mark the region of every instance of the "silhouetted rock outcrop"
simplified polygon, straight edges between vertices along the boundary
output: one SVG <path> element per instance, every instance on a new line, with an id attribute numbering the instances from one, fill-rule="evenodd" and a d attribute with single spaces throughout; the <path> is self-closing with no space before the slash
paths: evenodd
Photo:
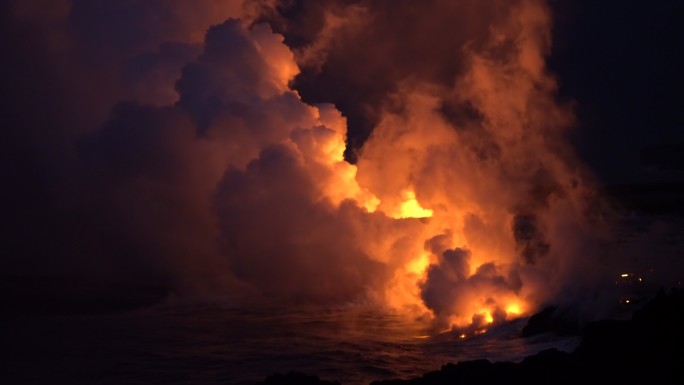
<path id="1" fill-rule="evenodd" d="M 579 322 L 561 311 L 556 306 L 548 306 L 540 312 L 531 316 L 527 324 L 523 329 L 521 333 L 521 337 L 529 337 L 540 334 L 552 332 L 562 335 L 568 335 L 579 334 L 580 330 Z"/>
<path id="2" fill-rule="evenodd" d="M 494 363 L 484 360 L 445 365 L 438 371 L 428 373 L 419 378 L 373 382 L 373 385 L 497 384 L 568 384 L 591 383 L 636 384 L 684 384 L 684 293 L 674 289 L 669 295 L 662 291 L 642 309 L 636 312 L 630 321 L 601 321 L 588 324 L 584 329 L 582 342 L 574 353 L 565 353 L 554 349 L 541 352 L 527 358 L 520 363 Z M 549 310 L 541 319 L 550 318 L 554 310 Z"/>
<path id="3" fill-rule="evenodd" d="M 284 375 L 282 374 L 277 374 L 267 377 L 265 381 L 259 385 L 340 385 L 339 382 L 335 382 L 323 380 L 316 376 L 312 376 L 306 375 L 302 373 L 296 372 L 290 372 Z"/>
<path id="4" fill-rule="evenodd" d="M 617 384 L 684 384 L 684 291 L 673 290 L 669 295 L 662 291 L 643 308 L 635 313 L 630 321 L 602 321 L 587 324 L 584 329 L 582 343 L 572 354 L 550 349 L 528 357 L 519 363 L 501 362 L 493 363 L 487 360 L 477 360 L 444 365 L 440 370 L 427 373 L 417 379 L 374 381 L 371 385 L 440 385 L 444 384 L 471 385 L 505 384 L 510 385 L 606 383 Z M 276 385 L 286 384 L 329 385 L 334 383 L 298 373 L 270 376 L 263 384 Z M 545 313 L 542 318 L 552 316 Z"/>
<path id="5" fill-rule="evenodd" d="M 527 358 L 521 363 L 500 362 L 492 363 L 487 360 L 477 360 L 445 365 L 438 371 L 428 373 L 419 378 L 404 380 L 375 381 L 372 385 L 421 385 L 456 384 L 481 384 L 485 385 L 504 384 L 508 385 L 523 384 L 572 384 L 579 380 L 577 373 L 577 364 L 571 354 L 562 352 L 555 349 L 550 349 Z"/>

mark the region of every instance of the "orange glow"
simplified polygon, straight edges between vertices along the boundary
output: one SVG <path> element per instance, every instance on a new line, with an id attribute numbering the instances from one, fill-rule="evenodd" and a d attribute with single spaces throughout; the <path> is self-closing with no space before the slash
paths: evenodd
<path id="1" fill-rule="evenodd" d="M 425 279 L 426 270 L 430 263 L 430 258 L 427 253 L 423 253 L 406 263 L 403 268 L 397 270 L 394 277 L 385 294 L 386 300 L 389 306 L 398 309 L 410 310 L 415 315 L 420 315 L 429 314 L 429 310 L 425 306 L 420 297 L 420 293 L 419 282 Z"/>
<path id="2" fill-rule="evenodd" d="M 518 303 L 510 303 L 506 308 L 506 314 L 509 315 L 513 315 L 517 316 L 522 314 L 522 310 L 520 304 Z"/>
<path id="3" fill-rule="evenodd" d="M 315 161 L 323 165 L 331 172 L 331 176 L 322 187 L 325 196 L 336 205 L 347 199 L 355 200 L 359 206 L 364 208 L 369 212 L 374 212 L 380 203 L 379 199 L 365 188 L 360 187 L 356 179 L 358 168 L 344 160 L 346 125 L 346 121 L 337 110 L 322 107 L 313 109 L 318 116 L 319 123 L 325 126 L 328 130 L 322 135 L 314 136 L 312 145 L 314 154 L 308 154 Z"/>
<path id="4" fill-rule="evenodd" d="M 340 159 L 335 165 L 334 169 L 339 172 L 335 175 L 337 183 L 326 185 L 327 189 L 326 194 L 334 203 L 338 204 L 346 199 L 354 199 L 358 204 L 369 212 L 375 212 L 381 201 L 374 195 L 368 191 L 358 186 L 355 179 L 357 170 L 356 166 L 350 164 Z"/>
<path id="5" fill-rule="evenodd" d="M 556 151 L 564 144 L 555 142 L 573 122 L 570 110 L 556 104 L 556 84 L 543 65 L 548 46 L 551 17 L 540 2 L 524 2 L 512 7 L 505 21 L 490 26 L 487 43 L 464 47 L 463 72 L 449 85 L 437 87 L 420 79 L 398 85 L 388 97 L 397 108 L 379 107 L 372 115 L 378 117 L 370 136 L 358 150 L 356 165 L 344 160 L 348 121 L 334 105 L 307 106 L 289 84 L 299 71 L 291 51 L 266 27 L 255 27 L 251 36 L 255 47 L 269 65 L 256 95 L 269 103 L 285 92 L 289 97 L 273 124 L 284 131 L 254 142 L 286 144 L 294 150 L 297 165 L 292 166 L 308 185 L 296 191 L 315 209 L 304 211 L 303 230 L 293 229 L 297 251 L 313 249 L 302 264 L 328 254 L 323 249 L 339 239 L 349 252 L 327 265 L 328 259 L 316 265 L 332 275 L 342 271 L 357 282 L 365 297 L 393 310 L 435 321 L 436 330 L 446 327 L 467 328 L 468 335 L 484 333 L 491 325 L 528 313 L 557 294 L 552 292 L 565 277 L 556 266 L 570 265 L 578 251 L 572 248 L 586 227 L 580 215 L 586 191 L 574 162 L 567 163 Z M 329 36 L 297 54 L 301 63 L 324 63 L 327 45 L 346 21 L 331 16 L 326 20 Z M 356 266 L 346 261 L 347 254 L 369 263 Z M 456 107 L 457 119 L 448 118 L 444 107 Z M 532 218 L 518 229 L 517 217 Z M 367 266 L 377 270 L 357 271 Z"/>
<path id="6" fill-rule="evenodd" d="M 394 218 L 400 219 L 407 218 L 425 218 L 433 216 L 433 211 L 428 209 L 423 208 L 417 200 L 414 191 L 410 190 L 406 190 L 401 193 L 402 201 L 398 209 L 390 215 Z"/>
<path id="7" fill-rule="evenodd" d="M 428 253 L 423 253 L 417 258 L 409 262 L 406 266 L 406 271 L 410 273 L 422 276 L 429 265 L 430 262 Z"/>
<path id="8" fill-rule="evenodd" d="M 486 323 L 491 324 L 494 320 L 489 310 L 484 310 L 484 311 L 480 313 L 480 314 L 484 316 L 484 319 Z"/>
<path id="9" fill-rule="evenodd" d="M 575 249 L 587 228 L 581 215 L 585 189 L 577 172 L 547 146 L 548 135 L 561 137 L 572 122 L 572 113 L 555 102 L 556 83 L 544 67 L 551 19 L 547 10 L 536 2 L 524 2 L 512 9 L 507 22 L 492 26 L 488 48 L 479 53 L 473 46 L 468 57 L 468 69 L 451 90 L 436 89 L 426 84 L 406 83 L 392 96 L 403 109 L 382 111 L 372 134 L 359 153 L 357 183 L 367 188 L 380 200 L 377 209 L 391 218 L 431 218 L 423 221 L 404 221 L 393 225 L 386 244 L 377 249 L 383 261 L 399 261 L 385 295 L 390 306 L 412 304 L 430 310 L 440 328 L 481 328 L 532 312 L 536 307 L 556 294 L 557 280 L 566 279 L 562 269 L 548 269 L 556 263 L 535 262 L 556 260 L 571 264 L 580 251 Z M 451 121 L 441 114 L 446 101 L 469 105 L 483 119 L 461 123 Z M 414 250 L 421 247 L 427 249 L 427 256 L 411 257 L 401 254 L 404 249 Z M 513 44 L 511 57 L 501 58 L 494 52 Z M 553 191 L 542 188 L 543 197 L 535 195 L 546 176 Z M 481 135 L 468 129 L 472 124 L 487 134 Z M 529 223 L 516 222 L 518 218 L 529 218 Z"/>
<path id="10" fill-rule="evenodd" d="M 396 271 L 392 284 L 388 288 L 386 294 L 386 300 L 389 305 L 396 309 L 411 309 L 411 313 L 423 315 L 430 312 L 424 305 L 420 297 L 420 293 L 419 282 L 425 279 L 426 270 L 430 263 L 430 257 L 426 252 L 417 257 L 409 261 L 403 268 Z"/>
<path id="11" fill-rule="evenodd" d="M 551 50 L 552 16 L 544 0 L 405 2 L 340 1 L 303 2 L 301 17 L 316 17 L 291 30 L 293 19 L 279 14 L 286 9 L 279 1 L 207 0 L 198 2 L 166 0 L 166 13 L 139 9 L 159 20 L 149 26 L 162 28 L 128 48 L 76 64 L 82 44 L 71 44 L 72 30 L 46 35 L 46 57 L 61 53 L 56 74 L 71 75 L 110 56 L 105 66 L 83 74 L 83 80 L 108 79 L 101 88 L 78 86 L 68 90 L 68 102 L 96 109 L 79 114 L 78 126 L 56 137 L 76 153 L 68 153 L 68 170 L 79 171 L 66 180 L 77 184 L 54 190 L 59 207 L 80 201 L 68 193 L 91 194 L 76 210 L 115 226 L 112 234 L 84 237 L 83 254 L 105 256 L 104 267 L 116 254 L 105 246 L 123 236 L 135 255 L 146 255 L 142 270 L 161 268 L 173 292 L 188 290 L 188 296 L 225 293 L 231 304 L 277 302 L 277 306 L 363 304 L 432 324 L 408 336 L 449 328 L 451 339 L 466 338 L 511 319 L 534 313 L 541 304 L 555 303 L 568 287 L 581 294 L 605 269 L 590 269 L 601 260 L 593 255 L 595 245 L 604 247 L 593 234 L 607 207 L 585 179 L 583 167 L 567 140 L 576 125 L 573 104 L 558 96 L 559 86 L 544 61 Z M 59 7 L 60 18 L 69 16 L 72 0 L 14 0 L 19 8 Z M 648 284 L 627 265 L 605 271 L 619 285 Z M 41 33 L 73 24 L 54 20 Z M 164 101 L 136 94 L 164 95 Z M 79 104 L 76 97 L 99 96 Z M 86 135 L 82 146 L 70 142 Z M 124 109 L 116 107 L 121 100 L 130 101 Z"/>

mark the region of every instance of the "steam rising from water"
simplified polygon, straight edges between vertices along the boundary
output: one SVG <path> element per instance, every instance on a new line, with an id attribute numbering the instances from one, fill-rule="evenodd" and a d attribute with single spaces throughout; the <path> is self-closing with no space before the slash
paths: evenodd
<path id="1" fill-rule="evenodd" d="M 162 18 L 153 29 L 145 21 L 135 25 L 136 44 L 112 42 L 106 50 L 86 38 L 92 7 L 81 1 L 66 2 L 47 16 L 23 2 L 14 2 L 15 15 L 40 33 L 56 33 L 43 54 L 64 59 L 55 76 L 65 81 L 105 78 L 96 88 L 65 87 L 66 104 L 82 108 L 55 124 L 61 138 L 76 149 L 51 165 L 70 177 L 55 183 L 61 187 L 54 198 L 57 222 L 68 211 L 98 226 L 72 225 L 75 244 L 58 251 L 63 266 L 78 264 L 86 274 L 121 277 L 154 275 L 185 294 L 228 296 L 236 301 L 316 302 L 321 303 L 367 302 L 436 320 L 438 326 L 480 327 L 531 312 L 577 284 L 578 271 L 586 272 L 597 229 L 587 216 L 591 188 L 563 138 L 573 121 L 571 108 L 555 100 L 556 82 L 543 65 L 550 48 L 551 17 L 544 3 L 536 0 L 467 2 L 454 6 L 434 0 L 418 12 L 450 15 L 431 29 L 418 20 L 415 31 L 450 49 L 432 53 L 412 36 L 389 36 L 378 5 L 361 1 L 348 5 L 336 2 L 323 3 L 324 24 L 309 46 L 292 51 L 267 23 L 251 23 L 256 8 L 266 13 L 274 7 L 206 0 L 189 13 L 180 2 L 130 2 L 128 6 L 106 4 L 114 40 L 127 36 L 118 22 L 146 19 L 163 11 L 175 17 Z M 341 68 L 338 86 L 373 79 L 372 69 L 383 68 L 373 92 L 359 92 L 359 104 L 376 124 L 351 165 L 344 159 L 347 119 L 334 104 L 306 104 L 291 85 L 301 68 L 323 72 Z M 355 71 L 339 63 L 341 55 L 361 52 L 368 55 L 354 60 Z M 404 63 L 409 48 L 423 55 Z M 411 17 L 411 9 L 402 1 L 397 9 Z M 364 35 L 376 44 L 371 52 L 364 44 Z M 196 33 L 212 23 L 202 41 Z M 453 38 L 446 26 L 453 26 L 461 34 Z M 446 55 L 449 76 L 440 67 Z M 47 129 L 36 123 L 35 132 Z"/>

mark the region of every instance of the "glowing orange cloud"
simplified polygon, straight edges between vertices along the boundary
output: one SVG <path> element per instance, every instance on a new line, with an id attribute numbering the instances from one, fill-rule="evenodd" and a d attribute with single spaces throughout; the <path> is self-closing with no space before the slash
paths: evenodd
<path id="1" fill-rule="evenodd" d="M 212 251 L 221 249 L 224 273 L 267 298 L 346 302 L 361 300 L 434 321 L 438 329 L 453 327 L 484 330 L 491 325 L 528 314 L 557 293 L 575 265 L 587 229 L 585 196 L 591 189 L 563 142 L 564 133 L 572 124 L 572 110 L 556 101 L 556 82 L 544 65 L 550 46 L 551 17 L 543 1 L 523 0 L 512 3 L 491 1 L 474 5 L 477 40 L 453 38 L 454 70 L 435 69 L 423 62 L 440 62 L 442 56 L 415 57 L 416 63 L 391 62 L 385 55 L 403 49 L 401 44 L 384 45 L 367 58 L 370 64 L 396 69 L 391 84 L 383 84 L 382 102 L 362 106 L 374 117 L 372 133 L 359 150 L 355 165 L 346 161 L 347 119 L 333 104 L 308 105 L 293 87 L 301 65 L 321 72 L 331 59 L 347 63 L 343 50 L 358 53 L 344 39 L 363 38 L 367 29 L 372 31 L 374 16 L 370 4 L 325 10 L 319 38 L 293 52 L 268 24 L 250 24 L 255 17 L 233 1 L 204 1 L 198 9 L 173 1 L 170 15 L 187 15 L 168 36 L 189 46 L 204 44 L 183 68 L 176 68 L 180 78 L 164 83 L 163 91 L 179 98 L 164 100 L 150 114 L 161 122 L 149 142 L 141 140 L 140 148 L 164 149 L 159 157 L 182 165 L 185 180 L 164 174 L 150 182 L 158 190 L 181 184 L 191 193 L 189 212 L 202 211 L 202 224 L 215 224 Z M 205 22 L 221 22 L 218 15 L 242 16 L 242 21 L 230 20 L 206 30 Z M 469 7 L 460 4 L 449 6 L 441 5 L 452 13 Z M 409 47 L 421 48 L 421 37 L 411 37 Z M 139 187 L 133 177 L 130 192 Z"/>

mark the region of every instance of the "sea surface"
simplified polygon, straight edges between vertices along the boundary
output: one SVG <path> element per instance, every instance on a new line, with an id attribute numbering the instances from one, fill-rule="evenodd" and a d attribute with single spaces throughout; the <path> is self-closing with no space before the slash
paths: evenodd
<path id="1" fill-rule="evenodd" d="M 493 361 L 519 361 L 532 354 L 550 348 L 571 352 L 579 343 L 579 337 L 560 337 L 548 334 L 525 339 L 518 337 L 527 320 L 519 319 L 464 339 L 457 333 L 446 333 L 429 336 L 425 324 L 412 319 L 362 306 L 287 308 L 238 308 L 222 302 L 183 303 L 170 301 L 131 310 L 85 314 L 79 313 L 54 313 L 53 307 L 62 305 L 50 301 L 40 306 L 50 311 L 41 312 L 0 310 L 0 384 L 106 385 L 165 384 L 224 385 L 257 383 L 272 374 L 296 371 L 345 384 L 367 384 L 374 380 L 415 377 L 440 368 L 443 364 L 483 358 Z M 605 254 L 597 263 L 606 267 L 608 284 L 616 288 L 610 301 L 615 306 L 627 306 L 631 309 L 661 283 L 669 287 L 684 287 L 684 216 L 646 215 L 623 216 L 618 229 L 617 242 L 607 245 Z M 13 308 L 32 309 L 36 303 L 9 302 Z M 9 298 L 18 286 L 6 285 L 3 291 Z"/>
<path id="2" fill-rule="evenodd" d="M 395 315 L 358 307 L 245 310 L 219 304 L 162 306 L 114 315 L 15 317 L 3 321 L 4 354 L 1 377 L 10 379 L 12 384 L 253 384 L 263 380 L 270 374 L 297 371 L 346 384 L 366 384 L 374 380 L 419 376 L 425 372 L 439 369 L 444 363 L 484 358 L 494 361 L 518 361 L 531 354 L 553 347 L 567 351 L 573 350 L 579 342 L 578 338 L 560 338 L 543 335 L 529 340 L 517 337 L 526 320 L 522 319 L 465 339 L 452 332 L 426 338 L 424 324 Z"/>

